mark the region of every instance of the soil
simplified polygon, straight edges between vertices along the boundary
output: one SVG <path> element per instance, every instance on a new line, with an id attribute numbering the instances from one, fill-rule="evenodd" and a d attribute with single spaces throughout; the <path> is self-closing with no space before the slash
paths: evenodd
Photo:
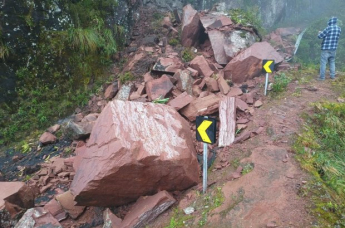
<path id="1" fill-rule="evenodd" d="M 336 101 L 336 96 L 329 82 L 316 82 L 312 81 L 308 86 L 300 86 L 297 81 L 290 83 L 288 90 L 281 99 L 266 97 L 262 99 L 264 105 L 254 113 L 252 122 L 248 126 L 247 131 L 263 126 L 265 130 L 258 135 L 240 144 L 236 144 L 218 151 L 215 163 L 212 167 L 222 167 L 223 161 L 230 162 L 230 167 L 219 169 L 209 169 L 209 183 L 216 182 L 215 187 L 211 187 L 207 191 L 213 191 L 220 186 L 225 199 L 222 205 L 208 213 L 206 227 L 242 228 L 257 227 L 315 227 L 317 220 L 307 211 L 311 204 L 307 199 L 299 196 L 299 189 L 310 180 L 310 176 L 303 171 L 296 160 L 292 146 L 294 138 L 302 126 L 303 122 L 300 114 L 312 111 L 309 103 L 324 100 Z M 186 191 L 181 198 L 179 208 L 183 209 L 189 206 L 193 206 L 197 200 L 196 188 Z M 253 170 L 237 179 L 231 181 L 231 176 L 236 170 L 234 163 L 239 159 L 242 167 L 249 163 L 253 166 Z M 173 214 L 173 210 L 169 210 L 151 226 L 155 228 L 167 226 Z M 188 226 L 197 227 L 203 208 L 197 208 L 193 215 L 197 218 Z M 294 96 L 296 88 L 302 91 L 298 96 Z"/>

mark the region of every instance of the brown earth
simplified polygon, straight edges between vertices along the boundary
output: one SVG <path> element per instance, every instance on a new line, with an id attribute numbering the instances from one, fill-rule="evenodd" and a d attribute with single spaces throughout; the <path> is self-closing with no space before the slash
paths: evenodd
<path id="1" fill-rule="evenodd" d="M 290 83 L 288 90 L 281 98 L 267 97 L 263 99 L 264 105 L 254 113 L 253 120 L 246 130 L 253 130 L 263 125 L 265 130 L 257 136 L 246 141 L 241 144 L 235 144 L 219 151 L 214 165 L 209 170 L 209 183 L 216 182 L 215 186 L 209 188 L 207 192 L 213 192 L 220 187 L 225 199 L 222 205 L 209 212 L 205 227 L 229 228 L 270 227 L 313 227 L 318 221 L 307 211 L 311 205 L 308 200 L 298 195 L 299 189 L 311 179 L 300 167 L 296 161 L 294 152 L 291 147 L 295 136 L 299 132 L 303 122 L 300 114 L 311 111 L 309 103 L 324 100 L 336 101 L 336 95 L 332 90 L 329 82 L 318 83 L 313 80 L 310 86 L 299 85 L 296 81 Z M 197 206 L 201 196 L 197 196 L 196 188 L 186 191 L 180 198 L 180 208 L 183 209 L 189 206 L 194 206 L 196 210 L 192 215 L 195 219 L 188 220 L 189 227 L 198 227 L 205 205 Z M 242 167 L 249 163 L 254 166 L 253 170 L 237 179 L 231 181 L 231 177 L 235 171 L 234 165 L 239 159 Z M 167 227 L 173 214 L 173 209 L 163 214 L 150 228 Z M 224 162 L 230 162 L 230 167 L 219 169 Z M 315 87 L 318 91 L 312 91 Z"/>

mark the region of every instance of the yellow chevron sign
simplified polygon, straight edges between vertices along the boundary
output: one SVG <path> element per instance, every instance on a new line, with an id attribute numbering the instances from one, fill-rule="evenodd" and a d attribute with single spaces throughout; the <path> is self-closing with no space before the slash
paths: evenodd
<path id="1" fill-rule="evenodd" d="M 211 144 L 215 143 L 216 139 L 216 119 L 212 118 L 202 117 L 204 116 L 198 116 L 196 119 L 196 125 L 197 129 L 196 136 L 197 140 L 206 143 Z"/>
<path id="2" fill-rule="evenodd" d="M 266 73 L 272 73 L 274 70 L 274 64 L 275 66 L 274 60 L 263 60 L 262 67 L 263 65 L 263 71 Z"/>

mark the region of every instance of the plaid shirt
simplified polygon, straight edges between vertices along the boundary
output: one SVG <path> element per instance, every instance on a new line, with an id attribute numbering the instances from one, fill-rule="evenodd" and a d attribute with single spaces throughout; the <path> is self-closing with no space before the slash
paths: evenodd
<path id="1" fill-rule="evenodd" d="M 341 33 L 341 28 L 335 24 L 337 23 L 337 17 L 333 17 L 329 20 L 328 25 L 318 36 L 319 39 L 323 39 L 321 46 L 321 50 L 335 50 L 337 49 L 339 37 Z"/>

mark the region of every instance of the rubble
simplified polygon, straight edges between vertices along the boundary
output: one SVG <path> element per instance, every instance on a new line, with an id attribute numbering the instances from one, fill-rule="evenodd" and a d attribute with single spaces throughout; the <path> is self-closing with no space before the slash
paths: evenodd
<path id="1" fill-rule="evenodd" d="M 219 147 L 223 147 L 231 145 L 235 139 L 236 129 L 235 130 L 236 122 L 236 111 L 235 98 L 233 97 L 225 97 L 220 101 L 219 110 L 220 127 L 219 134 L 219 141 L 218 145 Z"/>
<path id="2" fill-rule="evenodd" d="M 189 4 L 183 8 L 182 28 L 181 41 L 181 42 L 183 46 L 189 47 L 193 46 L 197 44 L 200 36 L 201 27 L 202 27 L 199 16 L 197 11 L 193 9 L 193 7 Z"/>
<path id="3" fill-rule="evenodd" d="M 151 101 L 156 99 L 159 98 L 165 98 L 166 95 L 172 90 L 173 86 L 173 85 L 170 80 L 170 77 L 166 75 L 164 75 L 158 79 L 155 79 L 147 82 L 146 85 L 146 90 L 148 97 Z"/>

